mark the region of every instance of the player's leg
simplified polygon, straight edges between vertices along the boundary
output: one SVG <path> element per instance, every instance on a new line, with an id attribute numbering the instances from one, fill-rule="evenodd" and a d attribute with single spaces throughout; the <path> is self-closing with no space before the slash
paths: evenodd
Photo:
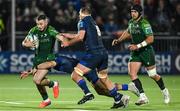
<path id="1" fill-rule="evenodd" d="M 106 96 L 111 97 L 107 88 L 98 77 L 97 72 L 96 70 L 93 70 L 83 76 L 90 82 L 91 82 L 93 87 L 99 95 L 103 95 Z M 130 91 L 136 95 L 139 96 L 139 92 L 137 88 L 135 87 L 134 83 L 130 82 L 132 83 L 126 84 L 114 83 L 114 84 L 118 91 Z"/>
<path id="2" fill-rule="evenodd" d="M 153 50 L 151 49 L 146 50 L 148 51 L 143 52 L 142 56 L 143 54 L 142 59 L 143 63 L 147 70 L 147 72 L 150 78 L 151 77 L 154 81 L 155 79 L 155 81 L 158 85 L 162 92 L 164 97 L 164 103 L 169 103 L 170 101 L 169 92 L 167 88 L 166 89 L 162 78 L 159 74 L 157 74 L 155 62 L 155 55 Z"/>
<path id="3" fill-rule="evenodd" d="M 138 105 L 140 105 L 148 103 L 148 101 L 149 101 L 144 92 L 141 81 L 139 79 L 137 74 L 142 64 L 141 62 L 129 62 L 128 65 L 128 70 L 130 77 L 132 81 L 135 85 L 137 89 L 138 89 L 140 94 L 139 99 L 135 104 Z"/>
<path id="4" fill-rule="evenodd" d="M 155 81 L 161 90 L 162 93 L 164 97 L 164 103 L 166 103 L 166 104 L 170 102 L 170 97 L 168 89 L 165 87 L 162 77 L 158 74 L 157 75 L 156 66 L 154 65 L 152 66 L 146 67 L 147 71 L 147 72 L 149 76 L 150 77 Z"/>
<path id="5" fill-rule="evenodd" d="M 48 61 L 43 63 L 42 63 L 37 66 L 37 67 L 39 70 L 42 69 L 47 69 L 52 68 L 56 66 L 56 62 L 54 61 Z"/>
<path id="6" fill-rule="evenodd" d="M 71 77 L 74 82 L 81 88 L 85 95 L 78 103 L 79 104 L 83 104 L 88 101 L 94 99 L 94 95 L 92 94 L 88 88 L 86 83 L 84 79 L 83 80 L 83 75 L 89 72 L 91 69 L 88 69 L 90 68 L 83 66 L 85 65 L 77 64 L 77 66 L 75 67 L 73 72 L 72 73 Z"/>
<path id="7" fill-rule="evenodd" d="M 105 69 L 100 71 L 99 70 L 98 77 L 99 77 L 101 82 L 107 87 L 110 97 L 113 97 L 115 102 L 114 101 L 114 105 L 110 108 L 113 109 L 122 108 L 120 107 L 124 108 L 127 107 L 129 102 L 130 97 L 126 95 L 123 95 L 119 93 L 118 92 L 117 88 L 115 86 L 112 81 L 108 78 L 107 69 Z"/>
<path id="8" fill-rule="evenodd" d="M 43 99 L 43 100 L 39 105 L 40 108 L 43 108 L 51 104 L 51 100 L 49 99 L 45 86 L 39 85 L 36 84 L 36 86 L 39 92 Z"/>
<path id="9" fill-rule="evenodd" d="M 48 79 L 44 78 L 47 74 L 48 73 L 48 69 L 45 69 L 41 70 L 37 69 L 37 70 L 33 77 L 33 80 L 36 85 L 49 86 L 50 88 L 54 88 L 53 89 L 54 98 L 57 98 L 59 95 L 59 83 L 56 81 L 52 81 Z"/>

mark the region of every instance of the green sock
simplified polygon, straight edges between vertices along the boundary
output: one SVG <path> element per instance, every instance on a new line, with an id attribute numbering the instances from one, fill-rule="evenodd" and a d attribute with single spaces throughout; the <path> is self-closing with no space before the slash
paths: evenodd
<path id="1" fill-rule="evenodd" d="M 54 86 L 54 82 L 52 81 L 51 80 L 49 84 L 49 88 L 50 88 Z"/>
<path id="2" fill-rule="evenodd" d="M 44 100 L 48 99 L 48 94 L 46 93 L 42 93 L 41 95 L 43 99 Z"/>

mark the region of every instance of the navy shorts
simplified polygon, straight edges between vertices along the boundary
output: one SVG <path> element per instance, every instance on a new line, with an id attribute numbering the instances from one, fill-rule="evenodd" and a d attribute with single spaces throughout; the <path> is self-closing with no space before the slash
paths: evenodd
<path id="1" fill-rule="evenodd" d="M 56 57 L 55 61 L 57 64 L 54 68 L 55 70 L 64 72 L 71 73 L 73 72 L 74 68 L 78 63 L 79 61 L 76 59 L 64 56 L 60 56 Z"/>
<path id="2" fill-rule="evenodd" d="M 91 69 L 96 69 L 96 67 L 98 71 L 100 71 L 108 68 L 108 54 L 106 53 L 95 54 L 91 53 L 87 53 L 80 61 L 79 63 Z"/>

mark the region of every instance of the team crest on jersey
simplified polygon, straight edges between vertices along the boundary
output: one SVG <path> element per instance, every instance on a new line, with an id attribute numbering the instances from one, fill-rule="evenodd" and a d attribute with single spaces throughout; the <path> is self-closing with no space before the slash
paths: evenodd
<path id="1" fill-rule="evenodd" d="M 138 24 L 130 24 L 128 28 L 129 32 L 132 34 L 140 34 L 141 32 Z"/>
<path id="2" fill-rule="evenodd" d="M 147 27 L 146 29 L 145 27 L 145 33 L 148 34 L 152 33 L 152 31 L 151 27 Z"/>

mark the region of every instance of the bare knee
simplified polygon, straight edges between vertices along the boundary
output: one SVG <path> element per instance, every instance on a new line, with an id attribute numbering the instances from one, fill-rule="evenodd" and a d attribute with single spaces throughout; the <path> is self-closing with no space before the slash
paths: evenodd
<path id="1" fill-rule="evenodd" d="M 74 70 L 71 75 L 71 79 L 76 82 L 77 82 L 82 79 L 83 74 L 84 75 L 83 71 L 82 71 L 79 69 L 75 67 Z"/>
<path id="2" fill-rule="evenodd" d="M 131 80 L 134 80 L 138 78 L 137 74 L 135 73 L 129 73 Z"/>
<path id="3" fill-rule="evenodd" d="M 34 77 L 33 80 L 34 83 L 38 85 L 42 84 L 41 83 L 41 80 L 38 80 L 38 79 Z"/>

